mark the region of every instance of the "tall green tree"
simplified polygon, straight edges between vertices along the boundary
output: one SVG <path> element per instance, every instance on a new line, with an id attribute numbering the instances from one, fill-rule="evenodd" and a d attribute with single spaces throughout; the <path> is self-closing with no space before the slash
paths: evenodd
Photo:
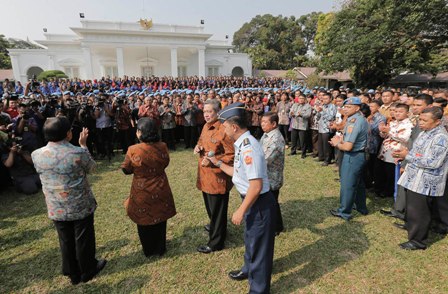
<path id="1" fill-rule="evenodd" d="M 294 16 L 289 17 L 277 16 L 273 16 L 269 14 L 261 15 L 256 15 L 249 23 L 245 23 L 234 35 L 233 40 L 233 44 L 237 51 L 248 53 L 252 59 L 254 67 L 260 69 L 290 69 L 296 66 L 301 59 L 306 54 L 307 48 L 302 35 L 302 28 Z"/>
<path id="2" fill-rule="evenodd" d="M 446 18 L 448 11 L 447 0 L 348 0 L 342 7 L 340 11 L 320 17 L 316 36 L 316 52 L 320 58 L 320 68 L 326 71 L 350 70 L 357 85 L 370 87 L 386 83 L 393 77 L 404 71 L 426 72 L 436 70 L 428 64 L 441 52 L 448 42 L 448 29 Z"/>
<path id="3" fill-rule="evenodd" d="M 11 39 L 13 38 L 6 39 L 4 35 L 0 34 L 0 69 L 8 69 L 12 68 L 10 59 L 9 54 L 7 50 L 12 48 L 17 49 L 40 49 L 42 48 L 38 46 L 33 44 L 28 41 L 17 39 Z"/>
<path id="4" fill-rule="evenodd" d="M 322 12 L 311 12 L 311 13 L 304 15 L 300 16 L 297 21 L 300 26 L 301 26 L 303 39 L 308 52 L 310 51 L 314 51 L 315 47 L 314 41 L 317 29 L 317 25 L 318 21 L 320 15 L 322 15 Z"/>
<path id="5" fill-rule="evenodd" d="M 7 49 L 10 45 L 4 35 L 0 34 L 0 69 L 9 69 L 11 68 L 11 64 L 9 55 Z"/>

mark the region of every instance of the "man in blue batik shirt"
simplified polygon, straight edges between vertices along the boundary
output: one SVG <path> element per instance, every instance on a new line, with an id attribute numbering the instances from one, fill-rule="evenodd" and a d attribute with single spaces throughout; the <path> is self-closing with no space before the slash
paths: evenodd
<path id="1" fill-rule="evenodd" d="M 441 120 L 443 113 L 441 109 L 437 107 L 428 107 L 422 111 L 419 117 L 419 126 L 422 131 L 414 142 L 411 150 L 404 148 L 392 154 L 398 160 L 402 160 L 406 159 L 407 164 L 404 172 L 397 183 L 405 189 L 406 199 L 406 228 L 408 232 L 408 241 L 399 245 L 402 249 L 411 250 L 419 250 L 426 249 L 429 229 L 432 220 L 437 220 L 439 230 L 446 234 L 448 231 L 448 204 L 447 195 L 444 195 L 448 173 L 448 133 L 441 124 Z"/>

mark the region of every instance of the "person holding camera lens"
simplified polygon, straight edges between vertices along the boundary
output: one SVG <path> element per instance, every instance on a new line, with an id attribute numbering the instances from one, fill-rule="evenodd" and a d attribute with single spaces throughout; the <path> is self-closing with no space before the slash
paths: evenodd
<path id="1" fill-rule="evenodd" d="M 13 129 L 15 133 L 15 135 L 22 138 L 21 146 L 28 151 L 31 152 L 38 148 L 38 142 L 36 134 L 38 127 L 36 122 L 29 112 L 29 107 L 28 102 L 24 101 L 19 103 L 19 115 L 12 120 L 13 125 Z"/>
<path id="2" fill-rule="evenodd" d="M 113 151 L 112 143 L 113 135 L 113 131 L 112 122 L 111 118 L 114 116 L 111 105 L 107 103 L 103 96 L 97 103 L 94 110 L 94 114 L 96 121 L 96 128 L 97 140 L 96 145 L 99 157 L 99 159 L 103 159 L 107 156 L 110 161 Z"/>
<path id="3" fill-rule="evenodd" d="M 23 149 L 22 145 L 20 143 L 22 138 L 18 137 L 14 137 L 10 143 L 9 151 L 7 154 L 6 152 L 2 154 L 2 161 L 4 165 L 9 171 L 10 176 L 12 177 L 15 188 L 17 192 L 29 195 L 37 193 L 40 190 L 41 184 L 39 177 L 34 168 L 30 153 L 29 151 Z"/>
<path id="4" fill-rule="evenodd" d="M 134 122 L 131 116 L 131 111 L 127 102 L 124 94 L 118 96 L 115 100 L 112 105 L 112 111 L 114 115 L 117 135 L 117 138 L 120 143 L 123 154 L 126 154 L 129 146 L 131 145 L 130 140 L 130 131 L 133 126 Z"/>

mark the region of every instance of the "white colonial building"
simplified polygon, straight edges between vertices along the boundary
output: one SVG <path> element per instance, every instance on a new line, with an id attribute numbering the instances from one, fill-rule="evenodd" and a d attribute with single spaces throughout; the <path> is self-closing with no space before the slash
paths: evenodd
<path id="1" fill-rule="evenodd" d="M 143 21 L 132 23 L 85 20 L 81 19 L 82 27 L 70 28 L 75 35 L 44 34 L 46 40 L 36 40 L 46 49 L 9 49 L 15 80 L 25 82 L 34 74 L 38 74 L 44 70 L 62 70 L 70 77 L 78 77 L 84 79 L 92 79 L 104 76 L 121 77 L 125 75 L 132 76 L 204 76 L 228 75 L 241 76 L 252 76 L 252 63 L 247 54 L 233 53 L 233 48 L 228 40 L 220 41 L 210 40 L 211 34 L 204 33 L 204 26 L 188 26 L 157 24 Z"/>

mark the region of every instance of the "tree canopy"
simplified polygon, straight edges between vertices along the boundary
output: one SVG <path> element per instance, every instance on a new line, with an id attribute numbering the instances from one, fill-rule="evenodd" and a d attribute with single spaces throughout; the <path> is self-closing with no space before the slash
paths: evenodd
<path id="1" fill-rule="evenodd" d="M 6 40 L 4 35 L 0 35 L 0 69 L 9 69 L 11 68 L 11 64 L 7 49 L 8 47 L 9 49 L 9 42 Z"/>
<path id="2" fill-rule="evenodd" d="M 333 71 L 350 70 L 354 80 L 358 85 L 367 86 L 375 86 L 386 83 L 393 77 L 404 71 L 427 72 L 435 73 L 446 68 L 446 48 L 448 40 L 448 27 L 446 21 L 448 10 L 446 0 L 349 0 L 343 5 L 340 11 L 319 16 L 317 32 L 315 37 L 316 47 L 316 52 L 320 59 L 319 67 L 326 71 Z"/>
<path id="3" fill-rule="evenodd" d="M 11 63 L 8 51 L 6 50 L 11 48 L 18 49 L 39 49 L 41 48 L 27 41 L 16 39 L 11 39 L 13 38 L 6 39 L 4 35 L 0 34 L 0 69 L 10 69 L 11 67 Z"/>
<path id="4" fill-rule="evenodd" d="M 317 26 L 317 20 L 319 13 L 314 13 L 304 16 L 297 19 L 293 16 L 288 17 L 278 16 L 273 16 L 269 14 L 262 15 L 258 15 L 252 19 L 249 23 L 245 23 L 234 35 L 233 40 L 233 44 L 237 51 L 248 53 L 252 59 L 254 67 L 260 69 L 291 69 L 307 61 L 306 52 L 314 49 L 314 36 Z"/>

